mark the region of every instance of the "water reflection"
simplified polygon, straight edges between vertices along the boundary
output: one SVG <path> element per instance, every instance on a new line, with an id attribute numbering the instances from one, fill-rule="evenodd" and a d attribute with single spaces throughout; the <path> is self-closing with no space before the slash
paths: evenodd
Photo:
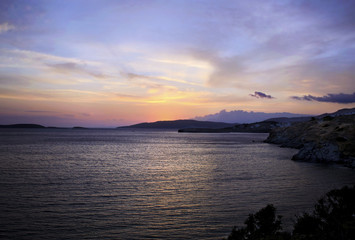
<path id="1" fill-rule="evenodd" d="M 229 233 L 232 226 L 243 222 L 249 213 L 255 212 L 269 203 L 273 203 L 284 217 L 284 222 L 289 224 L 296 213 L 312 208 L 316 199 L 332 188 L 355 183 L 354 170 L 338 167 L 296 162 L 289 160 L 296 151 L 262 143 L 266 134 L 180 134 L 172 132 L 88 131 L 48 131 L 39 130 L 25 133 L 13 131 L 0 135 L 0 170 L 1 190 L 0 203 L 2 215 L 0 220 L 5 223 L 6 235 L 15 238 L 71 238 L 80 238 L 143 239 L 147 238 L 174 239 L 216 239 Z"/>

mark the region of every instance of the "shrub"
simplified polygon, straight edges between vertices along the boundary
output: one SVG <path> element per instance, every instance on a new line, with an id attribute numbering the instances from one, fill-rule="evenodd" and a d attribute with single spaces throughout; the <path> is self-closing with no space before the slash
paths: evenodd
<path id="1" fill-rule="evenodd" d="M 330 121 L 334 119 L 334 117 L 328 115 L 328 116 L 323 117 L 323 121 Z"/>
<path id="2" fill-rule="evenodd" d="M 276 239 L 273 237 L 280 235 L 282 229 L 281 224 L 281 216 L 276 217 L 275 212 L 276 214 L 276 208 L 270 204 L 260 210 L 255 214 L 249 214 L 249 217 L 245 220 L 246 227 L 240 228 L 234 227 L 231 234 L 229 235 L 228 240 L 242 240 L 246 239 L 250 240 L 263 239 Z"/>
<path id="3" fill-rule="evenodd" d="M 334 239 L 345 240 L 355 239 L 355 185 L 351 188 L 347 187 L 340 189 L 333 190 L 329 192 L 322 198 L 318 201 L 312 214 L 304 214 L 298 218 L 294 228 L 293 235 L 303 239 L 319 239 L 330 240 Z"/>
<path id="4" fill-rule="evenodd" d="M 312 213 L 305 213 L 296 220 L 292 234 L 286 232 L 282 232 L 281 221 L 281 216 L 276 216 L 276 208 L 270 204 L 258 211 L 257 213 L 249 215 L 245 222 L 246 227 L 240 228 L 234 227 L 227 239 L 230 240 L 336 240 L 350 240 L 355 239 L 355 186 L 351 187 L 346 186 L 341 189 L 336 189 L 329 192 L 317 202 Z"/>

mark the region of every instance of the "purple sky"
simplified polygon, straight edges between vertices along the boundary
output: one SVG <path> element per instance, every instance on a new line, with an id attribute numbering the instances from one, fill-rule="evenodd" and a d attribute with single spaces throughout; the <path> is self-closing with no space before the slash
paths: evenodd
<path id="1" fill-rule="evenodd" d="M 241 110 L 263 112 L 287 112 L 309 114 L 319 114 L 345 108 L 355 107 L 355 1 L 311 1 L 289 1 L 171 0 L 167 1 L 141 0 L 100 0 L 41 0 L 1 0 L 0 8 L 0 124 L 28 122 L 60 126 L 119 126 L 138 122 L 190 118 L 216 113 L 224 109 L 228 111 Z"/>

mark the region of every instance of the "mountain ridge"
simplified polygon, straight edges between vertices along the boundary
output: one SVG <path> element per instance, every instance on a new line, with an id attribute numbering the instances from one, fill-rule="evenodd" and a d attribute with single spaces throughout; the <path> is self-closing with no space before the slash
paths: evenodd
<path id="1" fill-rule="evenodd" d="M 233 124 L 221 122 L 204 121 L 200 121 L 189 119 L 181 119 L 179 120 L 160 121 L 152 122 L 147 122 L 126 126 L 121 127 L 117 127 L 118 129 L 125 128 L 141 128 L 162 129 L 177 129 L 175 130 L 182 128 L 212 128 L 210 129 L 229 127 L 235 125 Z"/>

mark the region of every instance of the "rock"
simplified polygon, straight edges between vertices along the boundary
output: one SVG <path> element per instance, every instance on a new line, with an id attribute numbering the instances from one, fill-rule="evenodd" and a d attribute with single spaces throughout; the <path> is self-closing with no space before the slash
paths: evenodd
<path id="1" fill-rule="evenodd" d="M 308 143 L 303 146 L 297 154 L 292 157 L 292 160 L 297 160 L 313 162 L 343 162 L 342 160 L 341 153 L 338 146 L 336 144 L 327 142 L 327 143 L 320 144 L 312 143 Z"/>
<path id="2" fill-rule="evenodd" d="M 307 122 L 293 124 L 289 127 L 279 128 L 272 130 L 265 142 L 270 143 L 278 144 L 282 147 L 287 147 L 300 149 L 298 153 L 292 157 L 293 160 L 316 162 L 322 162 L 341 163 L 351 167 L 351 166 L 355 166 L 355 114 L 350 115 L 331 117 L 325 117 L 321 119 L 313 119 Z"/>

